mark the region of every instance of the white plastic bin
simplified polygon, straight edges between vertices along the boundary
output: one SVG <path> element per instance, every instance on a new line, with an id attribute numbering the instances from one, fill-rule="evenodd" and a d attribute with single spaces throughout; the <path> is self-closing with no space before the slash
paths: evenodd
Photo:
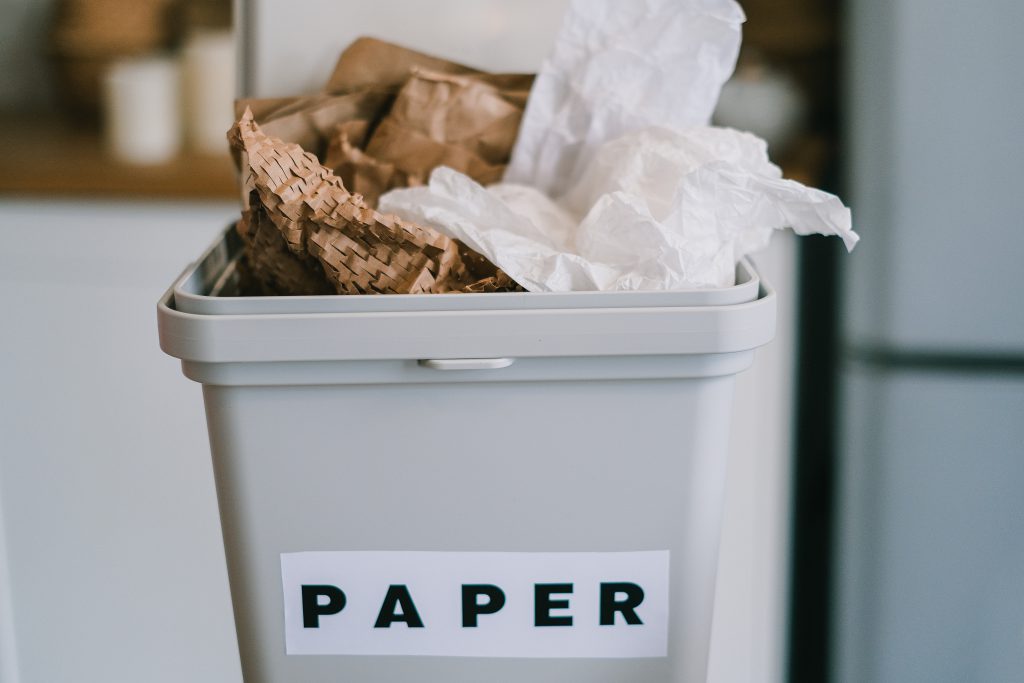
<path id="1" fill-rule="evenodd" d="M 161 347 L 182 361 L 184 374 L 203 386 L 241 657 L 246 683 L 333 682 L 696 683 L 705 681 L 734 376 L 774 334 L 775 296 L 746 261 L 738 267 L 736 288 L 691 292 L 534 294 L 523 293 L 344 297 L 233 297 L 233 267 L 239 247 L 230 230 L 167 293 L 158 305 Z"/>

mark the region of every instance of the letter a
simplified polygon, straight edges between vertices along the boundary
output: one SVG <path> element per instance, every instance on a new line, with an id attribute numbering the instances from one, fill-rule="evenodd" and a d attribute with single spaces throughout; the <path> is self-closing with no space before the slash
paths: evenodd
<path id="1" fill-rule="evenodd" d="M 409 628 L 423 628 L 424 625 L 418 613 L 408 589 L 405 585 L 390 585 L 374 627 L 379 628 L 390 628 L 391 624 L 397 622 L 405 622 Z"/>

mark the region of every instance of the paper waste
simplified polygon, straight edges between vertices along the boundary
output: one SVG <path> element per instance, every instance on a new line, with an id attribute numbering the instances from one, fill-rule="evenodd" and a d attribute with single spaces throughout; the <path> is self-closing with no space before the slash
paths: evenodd
<path id="1" fill-rule="evenodd" d="M 380 198 L 380 209 L 437 229 L 477 251 L 530 291 L 671 289 L 732 286 L 735 262 L 766 245 L 773 230 L 791 228 L 800 234 L 839 235 L 850 250 L 859 238 L 851 227 L 851 213 L 836 196 L 782 178 L 781 170 L 769 161 L 765 142 L 747 133 L 708 126 L 721 87 L 735 66 L 744 15 L 735 0 L 572 0 L 553 52 L 536 78 L 504 182 L 486 187 L 453 168 L 434 169 L 427 187 L 394 190 Z"/>
<path id="2" fill-rule="evenodd" d="M 406 293 L 440 293 L 452 291 L 499 291 L 519 288 L 502 273 L 451 239 L 435 231 L 374 210 L 360 196 L 347 191 L 340 179 L 299 146 L 265 135 L 248 110 L 228 135 L 242 162 L 244 190 L 250 202 L 236 228 L 247 247 L 247 274 L 265 294 L 318 294 L 329 288 L 343 294 Z"/>

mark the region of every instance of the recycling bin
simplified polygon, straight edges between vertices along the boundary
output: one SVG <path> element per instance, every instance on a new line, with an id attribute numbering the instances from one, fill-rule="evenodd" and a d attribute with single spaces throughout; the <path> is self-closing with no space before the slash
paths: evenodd
<path id="1" fill-rule="evenodd" d="M 230 229 L 176 281 L 157 305 L 161 348 L 181 361 L 185 376 L 202 384 L 242 667 L 246 683 L 338 682 L 697 683 L 706 679 L 734 378 L 774 334 L 776 297 L 748 260 L 738 264 L 735 287 L 675 292 L 606 292 L 274 297 L 239 297 L 236 269 L 242 246 Z"/>

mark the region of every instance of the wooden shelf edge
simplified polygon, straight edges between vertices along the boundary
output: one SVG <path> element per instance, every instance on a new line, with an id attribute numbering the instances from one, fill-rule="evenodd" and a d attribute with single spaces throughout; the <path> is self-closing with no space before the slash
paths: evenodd
<path id="1" fill-rule="evenodd" d="M 0 118 L 0 195 L 30 197 L 94 197 L 98 198 L 228 200 L 238 198 L 235 168 L 227 154 L 227 142 L 224 157 L 212 157 L 184 154 L 166 164 L 150 166 L 135 166 L 119 162 L 108 155 L 98 132 L 71 128 L 63 119 L 44 117 Z"/>

